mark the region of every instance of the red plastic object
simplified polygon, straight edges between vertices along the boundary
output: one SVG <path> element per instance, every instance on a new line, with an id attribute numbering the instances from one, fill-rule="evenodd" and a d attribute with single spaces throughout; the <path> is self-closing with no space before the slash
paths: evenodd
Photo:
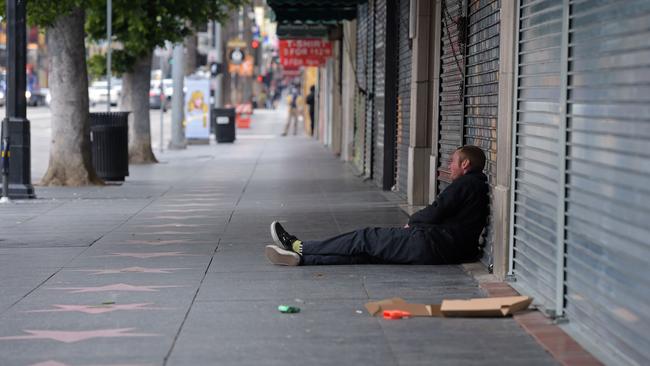
<path id="1" fill-rule="evenodd" d="M 384 310 L 383 315 L 384 319 L 390 319 L 392 320 L 401 319 L 405 317 L 409 317 L 412 315 L 408 312 L 399 310 Z"/>

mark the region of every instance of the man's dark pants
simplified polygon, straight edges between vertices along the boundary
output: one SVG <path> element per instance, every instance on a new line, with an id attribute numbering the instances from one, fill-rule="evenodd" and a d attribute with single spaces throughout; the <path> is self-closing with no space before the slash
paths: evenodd
<path id="1" fill-rule="evenodd" d="M 442 264 L 443 260 L 435 251 L 432 242 L 427 236 L 424 230 L 415 228 L 365 228 L 336 236 L 322 241 L 303 241 L 301 265 L 365 264 Z"/>

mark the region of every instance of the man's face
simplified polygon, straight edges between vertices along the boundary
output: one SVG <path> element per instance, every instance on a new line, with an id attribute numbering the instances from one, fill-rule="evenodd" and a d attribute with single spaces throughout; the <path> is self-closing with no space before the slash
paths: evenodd
<path id="1" fill-rule="evenodd" d="M 460 161 L 460 156 L 458 152 L 459 151 L 455 151 L 452 156 L 451 162 L 450 160 L 449 165 L 450 174 L 452 181 L 464 175 L 469 167 L 469 160 Z"/>

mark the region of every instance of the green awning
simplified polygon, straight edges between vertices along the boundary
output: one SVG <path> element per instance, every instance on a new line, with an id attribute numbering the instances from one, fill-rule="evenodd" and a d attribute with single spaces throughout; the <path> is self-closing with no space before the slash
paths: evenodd
<path id="1" fill-rule="evenodd" d="M 275 20 L 279 23 L 283 22 L 302 21 L 333 21 L 350 20 L 356 18 L 357 12 L 357 5 L 364 2 L 366 0 L 334 0 L 330 1 L 316 0 L 267 0 L 268 5 L 271 7 L 275 15 Z"/>
<path id="2" fill-rule="evenodd" d="M 337 24 L 334 22 L 299 22 L 301 21 L 290 22 L 286 22 L 278 23 L 276 33 L 279 38 L 319 38 L 327 36 L 331 27 Z"/>

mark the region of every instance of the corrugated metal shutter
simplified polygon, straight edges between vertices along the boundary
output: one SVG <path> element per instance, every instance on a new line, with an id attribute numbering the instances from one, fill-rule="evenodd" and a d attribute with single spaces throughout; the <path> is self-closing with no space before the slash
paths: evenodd
<path id="1" fill-rule="evenodd" d="M 491 189 L 491 203 L 493 199 L 493 189 L 496 183 L 497 130 L 499 53 L 500 0 L 473 0 L 469 2 L 468 17 L 467 45 L 465 67 L 464 145 L 469 144 L 481 147 L 487 155 L 486 172 Z M 485 231 L 482 261 L 488 265 L 493 263 L 492 247 L 493 233 L 493 226 L 491 222 L 491 216 Z"/>
<path id="2" fill-rule="evenodd" d="M 523 289 L 525 293 L 533 295 L 536 302 L 548 310 L 556 310 L 557 300 L 557 247 L 556 243 L 558 222 L 562 214 L 563 187 L 560 167 L 564 162 L 561 152 L 564 144 L 561 138 L 561 60 L 563 0 L 541 1 L 520 0 L 519 15 L 517 83 L 514 135 L 513 207 L 512 228 L 513 244 L 512 269 L 516 279 L 515 287 Z"/>
<path id="3" fill-rule="evenodd" d="M 438 188 L 440 193 L 451 182 L 449 174 L 448 165 L 453 151 L 462 144 L 463 137 L 463 80 L 464 58 L 464 46 L 459 42 L 458 21 L 461 14 L 462 1 L 456 0 L 442 0 L 441 58 L 439 116 L 439 137 L 438 154 L 439 158 L 438 173 Z"/>
<path id="4" fill-rule="evenodd" d="M 385 136 L 384 130 L 385 119 L 384 114 L 385 92 L 386 48 L 385 38 L 386 36 L 386 0 L 377 0 L 375 4 L 374 59 L 374 98 L 375 114 L 373 130 L 374 134 L 373 159 L 373 178 L 377 185 L 382 186 L 383 182 L 384 160 L 384 142 Z"/>
<path id="5" fill-rule="evenodd" d="M 368 8 L 368 12 L 366 20 L 366 33 L 367 37 L 366 42 L 366 60 L 367 64 L 365 69 L 366 75 L 366 114 L 365 138 L 364 176 L 367 178 L 373 178 L 373 150 L 375 133 L 374 124 L 374 63 L 375 59 L 374 54 L 375 32 L 374 26 L 375 0 L 369 0 L 367 4 Z"/>
<path id="6" fill-rule="evenodd" d="M 408 178 L 408 160 L 410 141 L 410 105 L 411 83 L 412 53 L 409 35 L 409 30 L 410 0 L 399 0 L 398 50 L 398 86 L 397 116 L 396 153 L 396 169 L 395 173 L 396 191 L 398 195 L 407 200 Z"/>
<path id="7" fill-rule="evenodd" d="M 367 86 L 366 77 L 367 55 L 368 9 L 368 4 L 365 3 L 358 6 L 357 27 L 357 44 L 356 51 L 357 55 L 356 64 L 357 94 L 356 92 L 356 107 L 354 123 L 354 156 L 353 163 L 360 173 L 364 172 L 365 156 L 365 146 L 366 102 Z"/>
<path id="8" fill-rule="evenodd" d="M 650 214 L 650 1 L 580 1 L 572 0 L 570 17 L 567 122 L 566 241 L 566 313 L 571 327 L 587 337 L 601 353 L 611 355 L 611 359 L 618 364 L 648 364 L 650 357 L 649 329 L 650 325 Z"/>

